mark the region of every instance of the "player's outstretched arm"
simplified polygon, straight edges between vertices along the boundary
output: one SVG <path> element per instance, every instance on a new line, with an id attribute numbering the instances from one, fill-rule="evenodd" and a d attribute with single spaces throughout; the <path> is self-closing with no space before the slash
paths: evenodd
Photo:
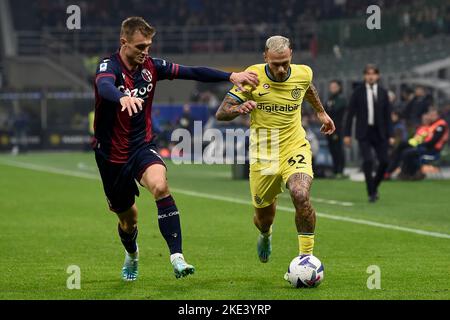
<path id="1" fill-rule="evenodd" d="M 252 101 L 247 101 L 241 104 L 240 102 L 228 95 L 226 95 L 219 108 L 216 113 L 216 119 L 220 121 L 229 121 L 235 119 L 238 115 L 249 114 L 256 106 L 256 102 Z"/>
<path id="2" fill-rule="evenodd" d="M 258 76 L 255 72 L 249 71 L 245 71 L 243 72 L 239 72 L 237 73 L 233 72 L 230 77 L 230 82 L 234 84 L 237 88 L 243 92 L 244 92 L 248 91 L 244 88 L 245 85 L 249 85 L 253 88 L 251 89 L 256 89 L 256 88 L 259 83 Z"/>
<path id="3" fill-rule="evenodd" d="M 251 71 L 236 72 L 230 73 L 206 67 L 195 67 L 179 65 L 178 73 L 175 77 L 179 79 L 194 80 L 204 82 L 212 82 L 229 81 L 239 88 L 240 90 L 245 92 L 244 86 L 249 84 L 254 90 L 259 83 L 259 81 L 256 73 Z"/>
<path id="4" fill-rule="evenodd" d="M 103 98 L 110 101 L 114 102 L 119 103 L 120 99 L 125 96 L 125 94 L 116 88 L 115 83 L 115 79 L 111 76 L 103 76 L 96 81 L 97 86 L 99 95 Z"/>
<path id="5" fill-rule="evenodd" d="M 332 134 L 335 130 L 335 126 L 333 121 L 326 112 L 320 100 L 317 90 L 313 84 L 311 83 L 308 89 L 305 94 L 305 98 L 312 106 L 315 111 L 318 118 L 322 124 L 320 131 L 325 134 L 328 135 Z"/>

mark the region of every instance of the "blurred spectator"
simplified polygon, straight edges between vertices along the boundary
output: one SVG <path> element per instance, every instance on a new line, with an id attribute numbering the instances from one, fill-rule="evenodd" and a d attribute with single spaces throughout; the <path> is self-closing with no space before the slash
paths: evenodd
<path id="1" fill-rule="evenodd" d="M 72 116 L 70 124 L 70 129 L 80 130 L 84 131 L 85 129 L 89 127 L 89 117 L 86 117 L 86 115 L 83 115 L 79 112 L 77 112 Z"/>
<path id="2" fill-rule="evenodd" d="M 334 55 L 337 60 L 341 60 L 342 58 L 342 53 L 340 47 L 338 45 L 334 45 L 333 47 L 333 51 Z"/>
<path id="3" fill-rule="evenodd" d="M 159 108 L 154 108 L 152 112 L 151 118 L 152 120 L 152 128 L 154 135 L 155 140 L 157 141 L 157 145 L 158 145 L 162 148 L 166 147 L 170 144 L 170 140 L 172 132 L 170 128 L 173 126 L 164 124 L 161 118 L 161 112 Z"/>
<path id="4" fill-rule="evenodd" d="M 400 100 L 397 106 L 398 110 L 395 110 L 400 112 L 400 116 L 403 118 L 404 113 L 408 105 L 410 104 L 414 97 L 414 93 L 412 89 L 406 86 L 402 86 L 401 90 L 400 99 Z"/>
<path id="5" fill-rule="evenodd" d="M 421 118 L 423 114 L 427 112 L 432 103 L 432 98 L 430 94 L 428 94 L 423 86 L 416 86 L 414 93 L 414 97 L 406 107 L 402 116 L 406 119 L 408 128 L 411 129 L 411 128 L 415 129 L 421 122 Z"/>
<path id="6" fill-rule="evenodd" d="M 329 84 L 329 97 L 325 104 L 325 109 L 326 111 L 334 121 L 336 127 L 336 131 L 331 135 L 327 136 L 329 150 L 333 160 L 333 171 L 336 178 L 344 178 L 343 172 L 345 165 L 345 157 L 343 143 L 343 125 L 344 117 L 347 105 L 345 98 L 342 95 L 342 88 L 340 80 L 332 80 Z"/>
<path id="7" fill-rule="evenodd" d="M 391 105 L 391 109 L 394 110 L 398 110 L 399 108 L 399 106 L 397 102 L 397 97 L 395 93 L 391 90 L 388 90 L 388 98 Z"/>
<path id="8" fill-rule="evenodd" d="M 83 64 L 88 76 L 88 80 L 90 84 L 91 83 L 94 81 L 97 65 L 99 64 L 100 58 L 99 56 L 95 55 L 87 57 L 87 56 L 83 58 Z"/>
<path id="9" fill-rule="evenodd" d="M 441 117 L 436 109 L 431 109 L 427 114 L 429 125 L 428 126 L 422 142 L 418 143 L 417 146 L 412 146 L 406 149 L 402 153 L 402 163 L 401 172 L 399 175 L 399 179 L 406 180 L 419 180 L 425 178 L 425 175 L 420 171 L 422 163 L 429 159 L 433 161 L 439 159 L 441 150 L 443 149 L 449 137 L 449 128 L 447 122 Z"/>
<path id="10" fill-rule="evenodd" d="M 392 126 L 393 124 L 394 140 L 395 140 L 393 145 L 394 149 L 396 147 L 403 142 L 407 140 L 408 136 L 408 132 L 406 126 L 404 122 L 400 117 L 400 115 L 398 111 L 391 111 Z"/>
<path id="11" fill-rule="evenodd" d="M 208 108 L 210 118 L 215 118 L 215 114 L 220 103 L 219 99 L 217 97 L 212 91 L 208 90 L 207 91 L 201 92 L 199 95 L 199 102 L 206 105 Z"/>
<path id="12" fill-rule="evenodd" d="M 429 127 L 431 123 L 430 118 L 428 113 L 422 114 L 422 121 L 421 126 L 418 127 L 413 137 L 406 141 L 406 139 L 398 143 L 391 154 L 390 161 L 388 168 L 384 176 L 386 180 L 389 180 L 394 172 L 398 168 L 401 163 L 404 151 L 411 148 L 416 148 L 420 144 L 424 142 L 428 134 Z M 393 115 L 392 119 L 395 124 L 394 119 L 398 119 L 393 111 Z"/>
<path id="13" fill-rule="evenodd" d="M 180 127 L 185 129 L 189 131 L 191 135 L 193 134 L 194 126 L 194 121 L 191 114 L 191 107 L 189 104 L 185 104 L 183 107 L 183 112 L 179 119 L 178 118 L 178 123 L 180 126 Z"/>

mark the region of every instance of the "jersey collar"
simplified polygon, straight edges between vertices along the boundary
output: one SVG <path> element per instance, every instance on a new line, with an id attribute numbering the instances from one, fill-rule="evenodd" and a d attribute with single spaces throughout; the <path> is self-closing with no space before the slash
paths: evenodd
<path id="1" fill-rule="evenodd" d="M 290 77 L 291 73 L 291 66 L 290 66 L 288 71 L 288 75 L 285 80 L 281 81 L 278 81 L 273 78 L 270 72 L 268 64 L 266 64 L 265 67 L 265 71 L 266 75 L 271 81 L 276 82 L 283 82 L 287 81 Z"/>
<path id="2" fill-rule="evenodd" d="M 130 70 L 125 64 L 120 55 L 120 53 L 121 52 L 117 51 L 117 57 L 122 67 L 122 68 L 128 76 L 133 77 L 137 72 L 143 68 L 143 65 L 139 65 L 137 69 L 133 71 Z M 145 65 L 145 62 L 144 63 Z"/>

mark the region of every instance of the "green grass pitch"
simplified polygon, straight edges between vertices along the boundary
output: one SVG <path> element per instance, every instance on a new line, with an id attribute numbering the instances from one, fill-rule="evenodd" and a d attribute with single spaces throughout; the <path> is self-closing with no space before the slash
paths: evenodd
<path id="1" fill-rule="evenodd" d="M 325 267 L 325 281 L 316 289 L 295 289 L 282 279 L 290 260 L 297 254 L 298 247 L 293 213 L 287 209 L 293 208 L 286 193 L 279 197 L 279 205 L 286 209 L 278 211 L 274 226 L 273 253 L 268 264 L 260 264 L 256 252 L 257 231 L 253 224 L 248 182 L 231 180 L 230 166 L 176 165 L 169 163 L 168 180 L 181 214 L 185 258 L 196 267 L 195 275 L 182 279 L 175 279 L 169 261 L 167 248 L 157 226 L 156 207 L 149 193 L 143 188 L 137 201 L 139 216 L 140 275 L 138 281 L 131 283 L 121 282 L 120 275 L 124 252 L 116 231 L 117 219 L 108 210 L 92 153 L 41 153 L 14 157 L 6 155 L 0 156 L 0 271 L 0 299 L 450 299 L 450 181 L 385 182 L 380 189 L 381 200 L 375 204 L 367 203 L 364 184 L 359 182 L 315 179 L 312 190 L 313 204 L 318 214 L 314 254 L 321 259 Z M 81 289 L 67 290 L 67 267 L 75 264 L 81 269 Z M 381 289 L 368 290 L 367 285 L 367 267 L 378 265 L 381 271 Z M 426 231 L 421 234 L 398 229 L 398 227 Z M 335 220 L 344 217 L 358 220 Z M 382 225 L 370 225 L 371 221 Z"/>

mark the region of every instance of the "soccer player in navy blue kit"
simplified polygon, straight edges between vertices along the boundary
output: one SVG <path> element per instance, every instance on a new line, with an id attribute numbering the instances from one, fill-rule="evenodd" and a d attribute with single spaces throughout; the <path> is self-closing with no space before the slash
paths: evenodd
<path id="1" fill-rule="evenodd" d="M 148 56 L 155 30 L 142 17 L 129 17 L 122 22 L 119 51 L 101 61 L 97 69 L 95 84 L 95 118 L 94 122 L 95 134 L 93 146 L 97 163 L 110 209 L 118 215 L 118 232 L 125 249 L 125 260 L 122 270 L 122 278 L 127 281 L 137 280 L 139 251 L 137 243 L 137 208 L 135 204 L 135 196 L 139 196 L 139 191 L 135 180 L 152 193 L 155 200 L 158 213 L 159 228 L 170 250 L 170 260 L 177 278 L 194 273 L 194 267 L 185 261 L 182 251 L 182 240 L 179 213 L 167 184 L 165 163 L 159 155 L 153 142 L 151 115 L 153 98 L 157 81 L 168 79 L 186 79 L 207 82 L 229 81 L 241 88 L 247 84 L 254 87 L 258 84 L 257 75 L 251 72 L 229 73 L 205 67 L 187 67 Z"/>

